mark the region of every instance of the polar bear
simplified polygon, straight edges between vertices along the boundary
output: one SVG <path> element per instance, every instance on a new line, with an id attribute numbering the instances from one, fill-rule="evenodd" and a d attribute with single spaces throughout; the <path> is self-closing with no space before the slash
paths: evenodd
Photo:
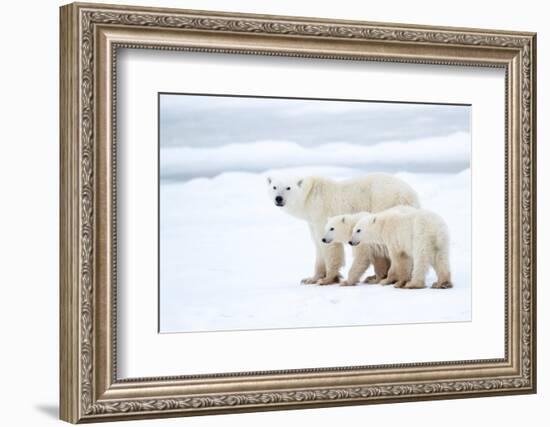
<path id="1" fill-rule="evenodd" d="M 390 261 L 388 249 L 385 245 L 376 243 L 366 243 L 359 245 L 352 246 L 353 259 L 353 263 L 348 273 L 348 279 L 339 283 L 344 286 L 349 285 L 355 285 L 372 263 L 376 274 L 367 278 L 364 283 L 379 283 L 383 285 L 393 283 L 398 280 L 408 280 L 407 277 L 410 276 L 410 270 L 405 263 L 406 259 L 402 259 L 400 263 L 392 265 Z M 322 242 L 326 244 L 337 243 L 351 243 L 352 232 L 359 220 L 371 212 L 360 212 L 355 214 L 348 214 L 335 216 L 328 219 L 325 228 L 325 232 Z M 390 209 L 404 213 L 413 212 L 416 208 L 401 205 Z"/>
<path id="2" fill-rule="evenodd" d="M 373 264 L 376 275 L 367 278 L 364 283 L 378 283 L 387 276 L 390 265 L 389 255 L 387 249 L 384 245 L 364 243 L 360 245 L 354 246 L 352 250 L 353 256 L 353 263 L 348 273 L 348 279 L 340 282 L 340 286 L 349 286 L 354 285 L 358 282 L 365 271 Z M 362 216 L 366 215 L 365 211 L 360 213 L 334 216 L 329 218 L 325 226 L 325 233 L 321 241 L 326 244 L 339 243 L 341 244 L 350 242 L 353 228 Z"/>
<path id="3" fill-rule="evenodd" d="M 399 263 L 403 257 L 412 260 L 412 271 L 410 279 L 405 283 L 399 280 L 395 287 L 416 288 L 424 288 L 426 274 L 430 265 L 434 268 L 438 280 L 432 284 L 432 288 L 448 288 L 452 287 L 449 263 L 449 235 L 447 225 L 441 217 L 433 212 L 423 209 L 419 209 L 409 212 L 400 211 L 398 207 L 375 214 L 366 214 L 358 221 L 353 230 L 350 245 L 357 245 L 362 242 L 383 244 L 387 246 L 390 257 L 392 263 Z"/>
<path id="4" fill-rule="evenodd" d="M 267 178 L 269 196 L 276 206 L 281 208 L 289 214 L 306 221 L 309 225 L 311 234 L 316 250 L 316 258 L 313 276 L 302 280 L 302 283 L 309 284 L 317 283 L 323 285 L 338 283 L 339 279 L 339 272 L 344 260 L 343 244 L 335 243 L 324 245 L 321 240 L 326 222 L 329 217 L 348 213 L 353 214 L 361 211 L 378 212 L 399 205 L 419 206 L 418 196 L 411 186 L 402 180 L 393 176 L 385 174 L 372 174 L 363 177 L 340 181 L 335 181 L 324 177 L 312 176 L 301 178 Z"/>

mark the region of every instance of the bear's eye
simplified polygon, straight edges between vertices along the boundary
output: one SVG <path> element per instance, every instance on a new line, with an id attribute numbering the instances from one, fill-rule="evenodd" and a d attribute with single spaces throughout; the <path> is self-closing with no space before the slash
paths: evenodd
<path id="1" fill-rule="evenodd" d="M 355 232 L 360 233 L 361 231 L 361 229 L 359 229 Z"/>
<path id="2" fill-rule="evenodd" d="M 278 188 L 275 186 L 273 186 L 273 189 L 276 190 Z"/>
<path id="3" fill-rule="evenodd" d="M 332 227 L 331 226 L 330 231 L 334 231 L 334 227 Z"/>
<path id="4" fill-rule="evenodd" d="M 286 189 L 287 191 L 291 190 L 291 187 L 287 187 Z"/>

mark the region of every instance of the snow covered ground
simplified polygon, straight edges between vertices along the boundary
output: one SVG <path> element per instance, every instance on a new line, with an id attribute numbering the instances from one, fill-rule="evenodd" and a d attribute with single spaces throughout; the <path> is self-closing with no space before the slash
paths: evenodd
<path id="1" fill-rule="evenodd" d="M 266 178 L 267 174 L 322 175 L 341 180 L 366 173 L 353 167 L 317 167 L 313 166 L 264 172 L 226 172 L 207 178 L 184 180 L 162 179 L 160 189 L 160 332 L 180 332 L 363 325 L 430 322 L 470 321 L 471 312 L 470 247 L 470 170 L 449 174 L 400 173 L 395 174 L 411 184 L 419 194 L 422 205 L 442 215 L 449 225 L 451 237 L 451 266 L 455 288 L 447 290 L 409 290 L 377 285 L 360 285 L 353 287 L 301 285 L 299 280 L 312 274 L 314 249 L 306 223 L 283 212 L 267 197 Z M 347 255 L 346 272 L 351 263 L 350 252 L 346 247 Z M 435 280 L 434 273 L 430 272 L 427 283 Z"/>

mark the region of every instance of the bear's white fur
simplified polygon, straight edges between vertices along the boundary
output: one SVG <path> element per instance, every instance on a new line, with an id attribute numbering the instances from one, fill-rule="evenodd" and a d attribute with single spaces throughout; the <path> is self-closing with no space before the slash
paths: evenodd
<path id="1" fill-rule="evenodd" d="M 387 276 L 390 265 L 389 255 L 387 249 L 384 245 L 366 243 L 352 247 L 353 262 L 348 274 L 348 278 L 339 283 L 343 286 L 354 285 L 358 282 L 365 271 L 373 264 L 375 271 L 375 275 L 367 278 L 364 283 L 378 283 Z M 353 229 L 356 224 L 365 213 L 364 211 L 356 214 L 341 215 L 330 217 L 325 226 L 325 233 L 322 242 L 326 244 L 338 243 L 342 244 L 346 244 L 350 241 Z"/>
<path id="2" fill-rule="evenodd" d="M 404 259 L 412 260 L 412 270 L 410 280 L 406 281 L 398 280 L 395 286 L 409 288 L 424 288 L 426 275 L 429 267 L 433 266 L 437 276 L 437 280 L 431 287 L 436 288 L 452 288 L 449 263 L 449 235 L 447 225 L 441 217 L 433 212 L 424 209 L 420 209 L 404 212 L 398 208 L 394 208 L 375 214 L 366 214 L 358 221 L 353 230 L 351 241 L 352 246 L 362 243 L 376 243 L 386 245 L 389 253 L 392 264 L 399 264 Z"/>
<path id="3" fill-rule="evenodd" d="M 396 269 L 400 268 L 400 264 L 392 265 L 386 245 L 375 243 L 364 243 L 352 247 L 353 263 L 349 271 L 347 280 L 340 282 L 341 285 L 354 285 L 358 282 L 365 271 L 373 264 L 375 272 L 374 276 L 367 277 L 364 282 L 369 284 L 378 283 L 385 285 L 394 282 L 387 277 L 403 276 Z M 337 243 L 351 243 L 351 239 L 354 227 L 362 217 L 371 213 L 369 212 L 360 212 L 355 214 L 348 214 L 331 217 L 327 220 L 325 227 L 325 232 L 322 242 L 326 244 Z M 401 205 L 391 209 L 404 213 L 416 211 L 416 208 Z"/>
<path id="4" fill-rule="evenodd" d="M 382 174 L 372 174 L 364 177 L 341 181 L 336 181 L 321 177 L 313 176 L 296 179 L 287 178 L 267 179 L 269 194 L 274 203 L 288 213 L 308 222 L 313 240 L 316 248 L 316 262 L 313 276 L 302 280 L 302 283 L 332 284 L 339 282 L 339 271 L 344 261 L 344 251 L 341 243 L 323 244 L 321 240 L 326 222 L 329 217 L 343 214 L 352 214 L 363 211 L 378 212 L 399 205 L 419 206 L 418 196 L 411 186 L 400 179 L 390 175 Z"/>

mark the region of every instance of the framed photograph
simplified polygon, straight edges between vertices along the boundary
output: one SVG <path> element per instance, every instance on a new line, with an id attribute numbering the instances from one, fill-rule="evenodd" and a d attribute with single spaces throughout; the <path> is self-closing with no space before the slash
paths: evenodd
<path id="1" fill-rule="evenodd" d="M 535 126 L 536 36 L 531 33 L 104 5 L 72 4 L 61 7 L 61 213 L 60 354 L 61 418 L 72 423 L 192 415 L 528 393 L 536 392 L 536 130 Z"/>

